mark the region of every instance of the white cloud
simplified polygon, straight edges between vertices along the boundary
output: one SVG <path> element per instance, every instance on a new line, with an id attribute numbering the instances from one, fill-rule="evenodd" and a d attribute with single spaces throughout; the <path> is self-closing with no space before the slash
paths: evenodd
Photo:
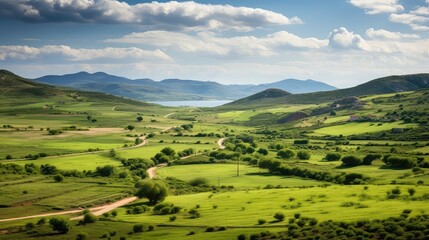
<path id="1" fill-rule="evenodd" d="M 396 23 L 400 23 L 408 25 L 414 30 L 419 31 L 425 31 L 429 30 L 429 26 L 427 24 L 429 21 L 429 17 L 420 16 L 415 14 L 408 13 L 402 14 L 398 14 L 392 13 L 389 18 L 389 20 Z"/>
<path id="2" fill-rule="evenodd" d="M 262 56 L 270 56 L 280 54 L 279 49 L 294 49 L 298 48 L 311 49 L 319 49 L 327 46 L 328 41 L 315 38 L 302 38 L 286 31 L 282 31 L 262 37 L 249 36 L 223 37 L 210 32 L 200 32 L 195 35 L 174 32 L 160 31 L 150 31 L 146 32 L 132 33 L 121 38 L 117 39 L 109 39 L 104 42 L 113 43 L 142 44 L 147 45 L 190 53 L 195 52 L 222 56 L 233 55 L 238 55 L 249 56 L 253 55 Z"/>
<path id="3" fill-rule="evenodd" d="M 373 14 L 390 13 L 399 12 L 404 10 L 404 8 L 402 5 L 398 4 L 398 0 L 349 0 L 350 3 L 355 6 L 359 8 L 365 9 L 365 13 L 368 14 Z"/>
<path id="4" fill-rule="evenodd" d="M 398 40 L 405 39 L 416 39 L 420 38 L 420 36 L 416 34 L 405 34 L 398 32 L 393 32 L 382 29 L 376 30 L 372 28 L 366 30 L 366 36 L 367 36 L 372 39 Z"/>
<path id="5" fill-rule="evenodd" d="M 346 28 L 342 27 L 338 29 L 334 29 L 330 34 L 329 37 L 329 45 L 331 48 L 338 49 L 350 49 L 369 50 L 369 46 L 368 46 L 366 41 L 358 34 L 348 31 Z"/>
<path id="6" fill-rule="evenodd" d="M 417 15 L 424 15 L 429 16 L 429 7 L 420 7 L 415 10 L 410 12 L 411 13 Z M 429 5 L 429 0 L 428 3 Z"/>
<path id="7" fill-rule="evenodd" d="M 63 45 L 47 45 L 39 48 L 22 45 L 10 45 L 6 46 L 0 46 L 0 60 L 14 59 L 18 60 L 45 59 L 60 58 L 66 61 L 72 61 L 76 62 L 81 61 L 93 61 L 97 60 L 112 61 L 116 60 L 129 61 L 157 60 L 166 61 L 171 61 L 172 59 L 162 51 L 158 49 L 151 51 L 133 47 L 129 48 L 117 48 L 89 49 L 76 49 Z"/>
<path id="8" fill-rule="evenodd" d="M 118 24 L 133 24 L 146 26 L 157 29 L 214 30 L 223 30 L 232 29 L 242 31 L 246 31 L 267 25 L 276 25 L 299 24 L 303 22 L 297 17 L 289 18 L 281 14 L 271 11 L 258 8 L 240 7 L 236 7 L 229 5 L 220 5 L 202 4 L 191 1 L 183 2 L 172 1 L 168 2 L 163 2 L 141 3 L 133 5 L 115 0 L 40 0 L 36 1 L 28 0 L 0 0 L 0 17 L 7 18 L 15 18 L 33 22 L 70 22 L 93 23 Z"/>

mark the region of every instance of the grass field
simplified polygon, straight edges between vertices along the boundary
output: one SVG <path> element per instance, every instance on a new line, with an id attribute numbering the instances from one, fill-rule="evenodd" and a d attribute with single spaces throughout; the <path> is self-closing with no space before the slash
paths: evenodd
<path id="1" fill-rule="evenodd" d="M 378 125 L 378 123 L 374 123 L 364 122 L 361 123 L 355 122 L 350 123 L 317 129 L 311 135 L 315 136 L 330 135 L 337 135 L 342 134 L 340 135 L 347 136 L 357 134 L 369 133 L 373 132 L 388 131 L 394 128 L 411 128 L 416 127 L 416 124 L 405 124 L 397 122 L 391 123 L 382 123 L 382 125 Z"/>
<path id="2" fill-rule="evenodd" d="M 210 185 L 219 186 L 225 185 L 226 186 L 232 186 L 240 188 L 245 188 L 264 187 L 269 184 L 276 186 L 288 187 L 305 186 L 316 186 L 323 183 L 311 180 L 289 177 L 277 176 L 272 176 L 266 175 L 267 172 L 258 168 L 242 164 L 239 168 L 240 175 L 237 177 L 237 164 L 201 164 L 199 165 L 189 165 L 166 167 L 157 169 L 157 173 L 162 177 L 174 177 L 186 181 L 188 181 L 197 177 L 203 177 L 209 180 Z"/>

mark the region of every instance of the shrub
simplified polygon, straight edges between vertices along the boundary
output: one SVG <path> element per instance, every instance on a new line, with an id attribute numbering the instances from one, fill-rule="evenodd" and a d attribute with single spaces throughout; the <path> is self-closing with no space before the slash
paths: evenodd
<path id="1" fill-rule="evenodd" d="M 289 159 L 295 156 L 295 152 L 289 149 L 284 149 L 286 150 L 280 150 L 277 152 L 277 156 L 281 158 L 288 159 Z"/>
<path id="2" fill-rule="evenodd" d="M 190 218 L 199 218 L 201 216 L 199 212 L 195 209 L 192 209 L 188 212 L 190 216 Z"/>
<path id="3" fill-rule="evenodd" d="M 349 156 L 345 156 L 340 160 L 342 161 L 344 166 L 358 166 L 362 164 L 362 160 L 359 158 L 353 155 L 347 155 Z"/>
<path id="4" fill-rule="evenodd" d="M 329 153 L 325 156 L 325 160 L 328 161 L 337 161 L 341 159 L 341 154 L 337 153 Z"/>
<path id="5" fill-rule="evenodd" d="M 214 232 L 215 228 L 214 230 L 214 227 L 207 227 L 205 231 L 206 232 Z"/>
<path id="6" fill-rule="evenodd" d="M 264 155 L 268 155 L 268 150 L 264 148 L 259 148 L 257 152 L 260 154 Z"/>
<path id="7" fill-rule="evenodd" d="M 409 195 L 412 196 L 416 193 L 416 190 L 413 188 L 409 188 L 408 191 Z"/>
<path id="8" fill-rule="evenodd" d="M 305 151 L 298 151 L 297 156 L 300 160 L 309 160 L 311 156 L 309 152 Z"/>
<path id="9" fill-rule="evenodd" d="M 274 218 L 278 221 L 283 221 L 285 217 L 286 216 L 282 213 L 280 212 L 276 212 L 278 213 L 275 213 Z"/>
<path id="10" fill-rule="evenodd" d="M 172 223 L 174 221 L 178 218 L 175 216 L 170 216 L 169 219 Z"/>
<path id="11" fill-rule="evenodd" d="M 53 178 L 55 182 L 63 182 L 64 180 L 64 176 L 60 174 L 56 174 L 58 175 L 54 175 Z"/>
<path id="12" fill-rule="evenodd" d="M 168 189 L 164 183 L 158 180 L 159 181 L 151 180 L 143 180 L 140 185 L 140 189 L 137 191 L 136 196 L 143 198 L 145 197 L 148 198 L 151 204 L 156 204 L 157 202 L 161 202 L 165 199 L 168 194 Z"/>
<path id="13" fill-rule="evenodd" d="M 261 225 L 266 223 L 266 220 L 264 219 L 258 219 L 258 223 Z"/>
<path id="14" fill-rule="evenodd" d="M 403 168 L 411 168 L 417 165 L 417 163 L 416 159 L 408 158 L 409 157 L 390 156 L 385 157 L 383 158 L 383 162 L 387 165 L 392 167 Z"/>
<path id="15" fill-rule="evenodd" d="M 76 240 L 85 240 L 89 239 L 87 234 L 85 233 L 78 233 L 76 236 Z"/>
<path id="16" fill-rule="evenodd" d="M 193 186 L 205 186 L 209 185 L 209 180 L 207 178 L 201 177 L 197 177 L 189 181 L 189 184 Z"/>
<path id="17" fill-rule="evenodd" d="M 68 232 L 71 228 L 72 227 L 71 223 L 69 219 L 64 217 L 57 217 L 50 219 L 49 222 L 51 226 L 54 231 L 58 231 L 59 233 L 64 234 Z"/>
<path id="18" fill-rule="evenodd" d="M 97 217 L 94 214 L 90 213 L 86 213 L 83 218 L 83 220 L 82 220 L 84 224 L 91 223 L 93 223 L 97 221 Z"/>
<path id="19" fill-rule="evenodd" d="M 237 240 L 246 240 L 246 235 L 245 234 L 241 234 L 237 236 Z"/>
<path id="20" fill-rule="evenodd" d="M 144 226 L 141 224 L 137 224 L 133 226 L 133 232 L 136 233 L 143 232 L 144 230 Z"/>
<path id="21" fill-rule="evenodd" d="M 379 154 L 370 154 L 366 155 L 363 159 L 363 160 L 362 164 L 365 165 L 371 165 L 373 161 L 381 158 L 383 156 Z"/>

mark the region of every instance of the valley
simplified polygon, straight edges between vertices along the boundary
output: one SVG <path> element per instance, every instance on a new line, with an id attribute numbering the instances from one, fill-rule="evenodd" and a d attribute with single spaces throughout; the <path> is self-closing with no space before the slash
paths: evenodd
<path id="1" fill-rule="evenodd" d="M 395 76 L 374 80 L 352 90 L 298 94 L 292 94 L 279 90 L 267 90 L 219 107 L 166 107 L 102 93 L 90 92 L 41 84 L 22 78 L 7 71 L 0 71 L 0 78 L 0 214 L 0 239 L 79 239 L 109 238 L 114 239 L 263 239 L 353 238 L 360 236 L 370 239 L 422 239 L 427 236 L 429 189 L 429 95 L 427 74 Z M 94 217 L 98 207 L 110 204 L 137 196 L 135 200 Z M 12 220 L 7 219 L 66 212 L 61 215 Z M 67 230 L 53 230 L 52 218 L 62 223 Z"/>

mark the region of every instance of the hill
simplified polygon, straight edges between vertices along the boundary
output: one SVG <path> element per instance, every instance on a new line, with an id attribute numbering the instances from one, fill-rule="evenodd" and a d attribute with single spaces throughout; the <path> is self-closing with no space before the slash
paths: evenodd
<path id="1" fill-rule="evenodd" d="M 332 90 L 337 88 L 314 80 L 304 80 L 288 79 L 277 82 L 267 84 L 253 85 L 247 84 L 241 85 L 237 84 L 231 85 L 226 85 L 215 82 L 209 81 L 183 80 L 179 79 L 167 79 L 160 81 L 156 81 L 149 79 L 136 79 L 134 80 L 122 77 L 111 75 L 101 72 L 91 74 L 86 72 L 79 72 L 79 73 L 63 75 L 50 75 L 34 79 L 35 81 L 60 86 L 64 86 L 84 90 L 102 92 L 136 99 L 149 101 L 176 100 L 200 100 L 219 99 L 234 100 L 271 88 L 278 88 L 293 93 L 303 93 Z"/>
<path id="2" fill-rule="evenodd" d="M 383 94 L 410 91 L 426 88 L 429 88 L 429 74 L 425 73 L 420 74 L 402 75 L 395 75 L 376 79 L 360 85 L 351 88 L 320 92 L 287 95 L 282 97 L 274 98 L 261 98 L 252 100 L 244 97 L 246 105 L 243 105 L 243 99 L 238 100 L 224 105 L 218 108 L 245 109 L 274 105 L 279 104 L 316 104 L 340 100 L 344 98 L 353 97 L 376 94 Z"/>
<path id="3" fill-rule="evenodd" d="M 33 80 L 26 79 L 6 70 L 0 70 L 0 100 L 4 103 L 23 103 L 45 101 L 52 101 L 56 102 L 61 101 L 95 102 L 100 103 L 124 104 L 137 106 L 152 105 L 150 104 L 110 95 L 105 93 L 81 91 L 67 88 L 53 86 L 32 81 Z"/>
<path id="4" fill-rule="evenodd" d="M 288 92 L 283 90 L 274 88 L 270 88 L 263 91 L 242 99 L 236 101 L 233 103 L 239 104 L 243 104 L 249 102 L 255 101 L 263 99 L 269 99 L 278 98 L 290 95 L 292 94 Z"/>

